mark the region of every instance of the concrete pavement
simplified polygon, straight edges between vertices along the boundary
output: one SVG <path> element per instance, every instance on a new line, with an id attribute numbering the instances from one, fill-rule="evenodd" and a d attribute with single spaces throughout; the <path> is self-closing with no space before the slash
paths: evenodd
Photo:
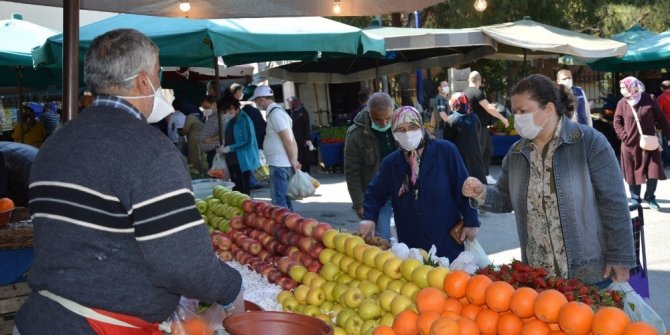
<path id="1" fill-rule="evenodd" d="M 650 292 L 650 304 L 663 319 L 666 325 L 670 327 L 670 253 L 668 249 L 670 238 L 670 180 L 659 181 L 656 197 L 662 209 L 658 211 L 649 210 L 645 203 L 643 214 L 645 223 L 644 230 L 645 234 L 647 263 Z M 359 220 L 351 208 L 351 202 L 342 173 L 322 173 L 313 168 L 313 176 L 319 180 L 321 184 L 317 191 L 317 195 L 303 200 L 294 202 L 295 211 L 306 217 L 311 217 L 321 221 L 329 222 L 335 227 L 348 230 L 356 230 Z M 520 251 L 514 215 L 512 213 L 504 214 L 484 213 L 480 218 L 482 225 L 479 235 L 480 242 L 491 258 L 497 264 L 511 262 L 512 258 L 520 259 Z M 269 185 L 264 188 L 253 192 L 252 197 L 269 201 Z M 500 165 L 493 165 L 490 170 L 495 178 L 499 173 Z M 670 169 L 666 169 L 666 174 L 670 176 Z M 633 217 L 638 215 L 632 212 Z"/>

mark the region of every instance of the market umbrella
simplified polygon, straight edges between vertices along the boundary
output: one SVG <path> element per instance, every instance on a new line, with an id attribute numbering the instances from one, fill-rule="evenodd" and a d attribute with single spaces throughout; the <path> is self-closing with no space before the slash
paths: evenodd
<path id="1" fill-rule="evenodd" d="M 316 59 L 318 55 L 333 56 L 356 54 L 381 55 L 384 51 L 383 40 L 373 38 L 363 33 L 361 29 L 321 17 L 227 19 L 207 20 L 159 17 L 127 14 L 121 14 L 104 20 L 81 27 L 79 33 L 79 59 L 82 64 L 87 49 L 94 38 L 106 32 L 120 28 L 131 28 L 139 30 L 153 40 L 160 49 L 159 57 L 162 66 L 213 66 L 215 57 L 222 56 L 226 65 L 233 65 L 275 60 L 307 60 Z M 63 54 L 63 35 L 59 34 L 48 39 L 45 44 L 33 51 L 33 57 L 35 65 L 50 66 L 61 66 Z"/>
<path id="2" fill-rule="evenodd" d="M 388 14 L 395 12 L 410 12 L 428 7 L 442 2 L 443 0 L 294 0 L 230 0 L 222 1 L 198 0 L 79 0 L 81 9 L 170 17 L 182 17 L 186 15 L 191 18 L 236 18 L 269 17 L 324 16 L 370 16 Z M 16 2 L 57 7 L 64 6 L 64 0 L 12 0 Z M 178 8 L 182 2 L 190 3 L 190 10 L 186 14 Z M 336 3 L 340 10 L 339 13 L 333 11 Z"/>
<path id="3" fill-rule="evenodd" d="M 636 23 L 632 27 L 627 30 L 609 37 L 610 39 L 625 43 L 629 45 L 635 43 L 644 39 L 652 37 L 657 35 L 657 33 L 649 31 L 645 29 Z M 587 65 L 589 60 L 580 57 L 576 57 L 568 55 L 564 55 L 559 58 L 559 63 L 569 65 Z"/>
<path id="4" fill-rule="evenodd" d="M 511 60 L 522 60 L 542 58 L 555 58 L 561 55 L 571 55 L 591 59 L 596 59 L 621 55 L 625 54 L 627 47 L 625 43 L 593 36 L 544 24 L 528 19 L 481 27 L 483 32 L 499 43 L 498 51 L 488 58 Z"/>
<path id="5" fill-rule="evenodd" d="M 613 57 L 602 59 L 589 63 L 590 68 L 598 71 L 617 72 L 639 71 L 663 68 L 670 68 L 670 29 L 659 34 L 639 41 L 630 45 L 626 54 L 621 57 Z"/>
<path id="6" fill-rule="evenodd" d="M 495 42 L 490 38 L 477 29 L 439 29 L 384 27 L 376 27 L 364 29 L 366 34 L 384 40 L 386 48 L 386 54 L 382 57 L 351 56 L 347 57 L 323 57 L 314 61 L 305 61 L 288 64 L 266 70 L 262 75 L 270 77 L 299 82 L 342 83 L 359 81 L 386 75 L 411 71 L 423 67 L 452 66 L 472 61 L 495 52 Z"/>

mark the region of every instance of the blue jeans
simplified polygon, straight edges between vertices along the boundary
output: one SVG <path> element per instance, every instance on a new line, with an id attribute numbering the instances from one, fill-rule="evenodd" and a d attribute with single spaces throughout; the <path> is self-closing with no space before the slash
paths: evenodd
<path id="1" fill-rule="evenodd" d="M 270 172 L 271 203 L 275 205 L 287 208 L 292 211 L 293 211 L 291 200 L 287 196 L 288 183 L 294 172 L 292 167 L 283 167 L 269 166 Z"/>
<path id="2" fill-rule="evenodd" d="M 645 194 L 643 200 L 655 200 L 655 192 L 657 185 L 658 179 L 647 179 L 646 185 L 646 189 Z M 631 194 L 631 199 L 641 202 L 641 185 L 629 185 L 629 190 Z"/>
<path id="3" fill-rule="evenodd" d="M 391 237 L 390 221 L 393 214 L 393 210 L 390 198 L 381 208 L 379 214 L 378 221 L 376 225 L 375 231 L 375 235 L 388 239 Z"/>

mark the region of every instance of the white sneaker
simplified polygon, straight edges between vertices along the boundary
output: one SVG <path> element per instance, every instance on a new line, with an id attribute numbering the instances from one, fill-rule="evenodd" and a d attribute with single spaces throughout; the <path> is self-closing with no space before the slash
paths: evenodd
<path id="1" fill-rule="evenodd" d="M 492 175 L 487 175 L 486 177 L 488 185 L 489 184 L 494 184 L 498 181 L 494 178 L 490 176 Z"/>

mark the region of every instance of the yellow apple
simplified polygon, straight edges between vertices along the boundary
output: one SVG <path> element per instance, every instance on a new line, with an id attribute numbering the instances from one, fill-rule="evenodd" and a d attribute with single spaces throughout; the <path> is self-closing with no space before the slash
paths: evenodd
<path id="1" fill-rule="evenodd" d="M 340 302 L 344 305 L 349 308 L 358 308 L 364 298 L 363 292 L 358 288 L 348 288 L 340 297 Z"/>
<path id="2" fill-rule="evenodd" d="M 309 286 L 312 287 L 320 287 L 327 282 L 326 281 L 326 280 L 320 276 L 319 276 L 312 279 Z"/>
<path id="3" fill-rule="evenodd" d="M 368 275 L 367 279 L 371 281 L 372 282 L 376 283 L 378 279 L 383 273 L 375 268 L 367 267 L 371 269 L 370 270 L 368 273 Z M 368 266 L 366 265 L 365 265 L 366 267 Z"/>
<path id="4" fill-rule="evenodd" d="M 339 267 L 335 264 L 330 262 L 325 262 L 327 263 L 323 263 L 323 265 L 319 273 L 323 278 L 330 281 L 335 280 L 335 279 L 337 275 L 340 271 Z"/>
<path id="5" fill-rule="evenodd" d="M 306 301 L 309 305 L 318 306 L 319 306 L 324 303 L 326 298 L 325 293 L 323 289 L 319 287 L 311 287 L 308 292 L 306 297 Z"/>
<path id="6" fill-rule="evenodd" d="M 419 287 L 412 282 L 406 282 L 402 287 L 400 293 L 401 294 L 406 296 L 413 300 L 416 294 L 420 289 Z"/>
<path id="7" fill-rule="evenodd" d="M 308 271 L 306 267 L 302 265 L 294 265 L 289 271 L 289 276 L 295 281 L 299 283 L 303 281 L 302 280 L 304 276 Z"/>
<path id="8" fill-rule="evenodd" d="M 294 291 L 294 296 L 301 304 L 305 304 L 306 302 L 306 298 L 309 291 L 310 287 L 306 285 L 299 285 Z"/>
<path id="9" fill-rule="evenodd" d="M 364 280 L 359 283 L 358 288 L 360 288 L 364 294 L 365 298 L 376 298 L 380 291 L 378 285 L 367 280 Z"/>
<path id="10" fill-rule="evenodd" d="M 444 289 L 444 280 L 449 271 L 446 267 L 438 266 L 429 271 L 428 276 L 428 282 L 429 286 L 440 289 Z"/>
<path id="11" fill-rule="evenodd" d="M 337 326 L 335 327 L 333 327 L 333 335 L 348 335 L 345 329 L 341 327 Z"/>
<path id="12" fill-rule="evenodd" d="M 349 289 L 349 286 L 345 284 L 338 284 L 333 288 L 332 292 L 332 296 L 334 301 L 339 302 L 340 300 L 341 295 L 347 290 Z"/>
<path id="13" fill-rule="evenodd" d="M 429 286 L 428 281 L 428 274 L 433 268 L 432 266 L 426 265 L 421 265 L 415 269 L 412 273 L 412 277 L 411 281 L 415 283 L 419 288 L 424 288 Z"/>
<path id="14" fill-rule="evenodd" d="M 364 251 L 363 258 L 363 263 L 370 267 L 375 267 L 375 258 L 378 254 L 382 252 L 382 250 L 378 247 L 374 246 L 370 246 Z"/>
<path id="15" fill-rule="evenodd" d="M 391 305 L 391 312 L 393 315 L 397 315 L 401 312 L 409 308 L 412 304 L 412 300 L 409 298 L 403 295 L 399 294 L 392 300 Z"/>
<path id="16" fill-rule="evenodd" d="M 378 270 L 383 271 L 383 266 L 386 261 L 387 260 L 392 257 L 396 257 L 395 256 L 391 251 L 387 250 L 381 252 L 375 256 L 375 261 L 374 265 Z"/>
<path id="17" fill-rule="evenodd" d="M 358 308 L 358 314 L 363 320 L 367 320 L 372 319 L 379 317 L 382 313 L 382 309 L 377 300 L 371 298 L 367 298 L 363 300 Z"/>
<path id="18" fill-rule="evenodd" d="M 362 265 L 362 264 L 354 260 L 354 261 L 349 264 L 346 272 L 353 278 L 357 278 L 356 273 L 357 268 Z"/>
<path id="19" fill-rule="evenodd" d="M 330 262 L 339 266 L 339 264 L 342 258 L 344 258 L 346 255 L 336 251 L 334 255 L 331 257 Z M 326 264 L 324 263 L 323 263 L 321 264 Z"/>
<path id="20" fill-rule="evenodd" d="M 352 282 L 353 280 L 354 279 L 350 276 L 344 273 L 340 273 L 340 274 L 337 279 L 337 282 L 343 284 L 347 284 Z"/>
<path id="21" fill-rule="evenodd" d="M 372 268 L 371 268 L 366 265 L 361 263 L 356 269 L 355 277 L 360 280 L 366 280 L 368 279 L 368 275 Z"/>
<path id="22" fill-rule="evenodd" d="M 380 321 L 380 325 L 383 325 L 388 327 L 392 327 L 395 317 L 392 313 L 388 312 L 383 314 L 381 319 Z"/>
<path id="23" fill-rule="evenodd" d="M 320 260 L 321 264 L 325 264 L 331 261 L 332 257 L 338 252 L 336 250 L 324 248 L 319 254 L 319 262 Z"/>
<path id="24" fill-rule="evenodd" d="M 387 289 L 388 289 L 392 290 L 398 293 L 400 293 L 401 290 L 403 285 L 407 282 L 403 280 L 393 280 L 388 284 Z"/>
<path id="25" fill-rule="evenodd" d="M 294 295 L 289 291 L 281 291 L 277 296 L 277 297 L 276 301 L 280 304 L 282 304 L 285 298 L 289 297 Z"/>
<path id="26" fill-rule="evenodd" d="M 358 236 L 349 236 L 344 243 L 344 251 L 348 256 L 353 257 L 354 253 L 354 249 L 356 245 L 365 244 L 365 242 L 362 237 Z"/>
<path id="27" fill-rule="evenodd" d="M 332 321 L 331 317 L 326 314 L 320 314 L 315 317 L 318 319 L 319 319 L 332 326 Z"/>
<path id="28" fill-rule="evenodd" d="M 380 274 L 375 282 L 379 287 L 382 290 L 384 290 L 388 288 L 388 286 L 393 280 L 383 274 Z"/>
<path id="29" fill-rule="evenodd" d="M 383 271 L 385 275 L 392 279 L 399 279 L 402 277 L 400 271 L 400 267 L 403 262 L 403 260 L 397 257 L 393 256 L 394 257 L 390 257 L 384 264 L 383 267 Z"/>
<path id="30" fill-rule="evenodd" d="M 406 280 L 411 280 L 411 275 L 414 270 L 414 269 L 423 264 L 424 263 L 419 260 L 414 258 L 409 258 L 405 260 L 404 260 L 401 266 L 401 271 L 402 277 Z"/>
<path id="31" fill-rule="evenodd" d="M 348 238 L 352 236 L 354 236 L 349 233 L 340 233 L 334 237 L 334 243 L 335 249 L 339 251 L 340 252 L 345 253 L 345 243 Z"/>
<path id="32" fill-rule="evenodd" d="M 320 308 L 322 312 L 323 313 L 328 314 L 332 312 L 332 310 L 334 303 L 331 301 L 327 300 L 322 304 L 321 304 Z"/>
<path id="33" fill-rule="evenodd" d="M 322 238 L 322 241 L 324 245 L 328 248 L 332 249 L 335 247 L 334 240 L 335 236 L 336 236 L 340 233 L 335 229 L 328 229 L 324 234 Z"/>
<path id="34" fill-rule="evenodd" d="M 316 317 L 317 315 L 321 314 L 320 308 L 317 306 L 311 305 L 307 305 L 302 308 L 301 314 L 312 317 Z"/>
<path id="35" fill-rule="evenodd" d="M 363 262 L 363 257 L 365 250 L 370 246 L 366 244 L 359 244 L 355 246 L 353 252 L 353 258 L 357 260 L 359 262 Z"/>
<path id="36" fill-rule="evenodd" d="M 299 301 L 293 296 L 288 296 L 290 297 L 285 298 L 282 303 L 282 307 L 283 311 L 290 312 L 294 312 L 301 306 Z"/>
<path id="37" fill-rule="evenodd" d="M 334 287 L 338 284 L 336 282 L 330 281 L 326 281 L 321 287 L 326 295 L 326 300 L 331 301 L 335 300 L 334 299 L 333 294 Z"/>
<path id="38" fill-rule="evenodd" d="M 359 280 L 355 279 L 354 279 L 350 282 L 346 284 L 349 285 L 350 288 L 357 287 L 359 286 L 360 282 Z"/>
<path id="39" fill-rule="evenodd" d="M 344 256 L 340 261 L 339 266 L 342 271 L 348 273 L 349 266 L 354 262 L 356 262 L 354 259 L 348 256 Z"/>
<path id="40" fill-rule="evenodd" d="M 361 334 L 364 335 L 372 335 L 374 330 L 374 329 L 378 327 L 380 323 L 380 319 L 370 319 L 364 321 L 361 327 Z"/>
<path id="41" fill-rule="evenodd" d="M 319 276 L 319 274 L 315 272 L 306 272 L 302 279 L 302 283 L 309 286 L 312 280 L 313 279 Z"/>
<path id="42" fill-rule="evenodd" d="M 359 316 L 355 314 L 348 318 L 345 324 L 345 329 L 348 335 L 361 335 L 361 327 L 363 323 L 363 321 L 360 316 Z"/>
<path id="43" fill-rule="evenodd" d="M 348 308 L 344 308 L 337 314 L 336 321 L 337 325 L 341 327 L 343 327 L 347 320 L 354 315 L 356 315 L 356 311 L 353 309 Z"/>
<path id="44" fill-rule="evenodd" d="M 391 310 L 391 303 L 393 300 L 398 294 L 398 293 L 392 290 L 387 289 L 380 293 L 379 298 L 380 305 L 385 311 L 390 312 Z"/>

